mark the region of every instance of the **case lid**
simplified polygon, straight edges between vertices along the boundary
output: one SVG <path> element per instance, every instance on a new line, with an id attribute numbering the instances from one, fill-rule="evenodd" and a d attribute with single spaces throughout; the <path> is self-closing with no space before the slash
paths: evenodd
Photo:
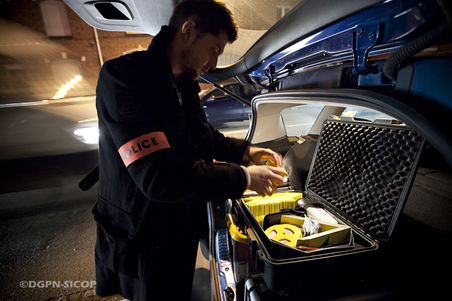
<path id="1" fill-rule="evenodd" d="M 355 121 L 350 118 L 346 120 L 328 119 L 324 122 L 306 184 L 306 194 L 327 203 L 326 205 L 379 241 L 384 242 L 389 239 L 398 217 L 402 211 L 417 170 L 417 165 L 424 142 L 423 138 L 416 132 L 404 125 L 382 124 Z"/>

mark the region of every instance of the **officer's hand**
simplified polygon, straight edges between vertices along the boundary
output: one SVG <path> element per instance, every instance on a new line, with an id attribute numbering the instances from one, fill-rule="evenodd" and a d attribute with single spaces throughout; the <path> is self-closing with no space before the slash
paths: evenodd
<path id="1" fill-rule="evenodd" d="M 276 164 L 276 166 L 282 167 L 283 161 L 281 154 L 280 154 L 269 149 L 250 146 L 248 152 L 248 157 L 250 161 L 256 165 L 262 165 L 262 161 L 271 160 Z"/>
<path id="2" fill-rule="evenodd" d="M 284 171 L 279 168 L 265 165 L 258 166 L 254 165 L 246 168 L 249 172 L 251 179 L 249 189 L 257 192 L 261 194 L 271 196 L 276 190 L 278 185 L 282 185 L 284 181 L 283 182 L 283 177 Z"/>

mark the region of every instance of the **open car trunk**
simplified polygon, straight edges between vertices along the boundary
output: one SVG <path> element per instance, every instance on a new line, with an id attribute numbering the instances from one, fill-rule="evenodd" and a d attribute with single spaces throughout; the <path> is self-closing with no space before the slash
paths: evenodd
<path id="1" fill-rule="evenodd" d="M 288 172 L 287 183 L 278 189 L 277 193 L 302 192 L 303 198 L 319 204 L 341 224 L 350 227 L 350 237 L 338 244 L 314 245 L 318 250 L 300 250 L 270 239 L 266 231 L 274 223 L 287 223 L 287 216 L 299 215 L 302 219 L 305 213 L 296 202 L 292 209 L 258 218 L 249 204 L 249 194 L 240 199 L 226 201 L 224 206 L 210 204 L 212 239 L 211 250 L 215 259 L 211 262 L 217 300 L 299 300 L 303 298 L 319 300 L 363 297 L 367 299 L 425 297 L 430 298 L 439 292 L 433 289 L 441 285 L 442 279 L 425 279 L 425 275 L 436 272 L 446 251 L 440 248 L 441 242 L 452 238 L 447 217 L 443 210 L 451 207 L 451 186 L 449 167 L 428 141 L 429 128 L 402 124 L 391 119 L 372 122 L 350 118 L 332 118 L 322 121 L 321 132 L 301 137 L 287 137 L 257 143 L 258 146 L 269 147 L 284 154 L 284 169 Z M 258 97 L 254 104 L 253 116 L 260 118 L 258 109 L 286 107 L 329 99 L 324 111 L 341 110 L 348 105 L 356 105 L 359 97 L 362 106 L 377 108 L 387 102 L 397 103 L 396 99 L 383 94 L 355 91 L 355 93 L 325 89 L 321 92 L 278 92 Z M 421 246 L 435 246 L 434 254 L 424 253 Z M 393 110 L 392 115 L 398 115 L 397 110 Z"/>

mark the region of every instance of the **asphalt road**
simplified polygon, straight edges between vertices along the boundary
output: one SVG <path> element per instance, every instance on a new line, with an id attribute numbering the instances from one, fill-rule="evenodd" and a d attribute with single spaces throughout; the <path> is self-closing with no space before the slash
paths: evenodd
<path id="1" fill-rule="evenodd" d="M 93 286 L 95 281 L 94 266 L 95 225 L 91 211 L 96 199 L 96 188 L 83 193 L 78 187 L 78 181 L 97 165 L 97 151 L 71 155 L 4 161 L 0 161 L 0 282 L 0 300 L 46 300 L 60 296 L 88 290 Z"/>

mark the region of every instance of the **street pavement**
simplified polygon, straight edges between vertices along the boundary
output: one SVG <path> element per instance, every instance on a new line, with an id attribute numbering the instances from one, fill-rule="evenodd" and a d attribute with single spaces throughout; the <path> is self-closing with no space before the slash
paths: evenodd
<path id="1" fill-rule="evenodd" d="M 83 193 L 78 187 L 78 181 L 91 169 L 97 165 L 97 152 L 79 153 L 81 154 L 5 161 L 0 161 L 0 288 L 0 300 L 47 300 L 92 289 L 95 283 L 94 262 L 95 224 L 91 211 L 96 199 L 96 188 Z"/>

